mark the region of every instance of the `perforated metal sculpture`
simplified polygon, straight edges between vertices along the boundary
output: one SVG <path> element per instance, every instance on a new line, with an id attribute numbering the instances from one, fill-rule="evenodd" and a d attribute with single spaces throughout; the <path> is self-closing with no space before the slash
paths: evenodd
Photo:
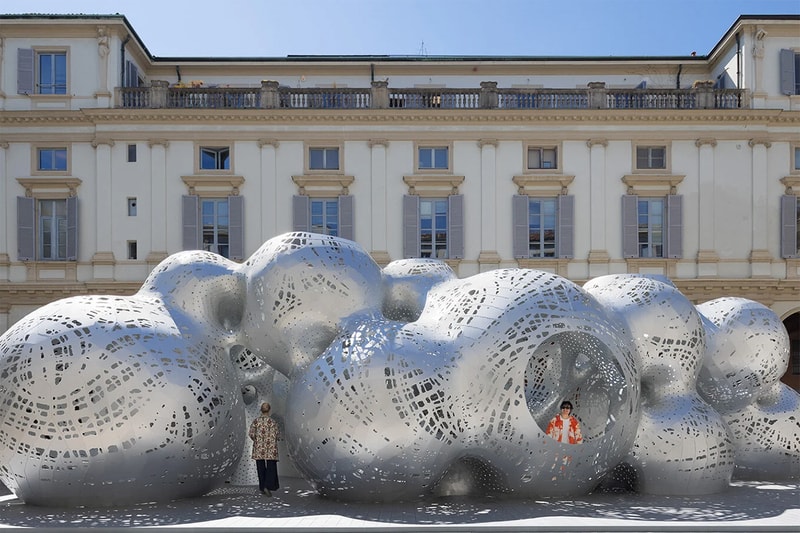
<path id="1" fill-rule="evenodd" d="M 798 394 L 778 386 L 775 376 L 786 366 L 785 331 L 770 310 L 742 301 L 715 301 L 695 309 L 669 282 L 636 275 L 599 278 L 582 288 L 558 276 L 535 270 L 502 269 L 459 280 L 442 261 L 399 260 L 381 270 L 354 241 L 294 232 L 270 240 L 241 266 L 205 252 L 181 252 L 159 264 L 137 294 L 128 298 L 91 296 L 65 299 L 33 312 L 0 337 L 0 479 L 27 503 L 55 505 L 120 504 L 200 495 L 230 479 L 246 483 L 250 474 L 238 462 L 246 451 L 245 424 L 261 400 L 271 401 L 284 422 L 285 443 L 299 471 L 323 494 L 339 498 L 379 500 L 465 492 L 475 488 L 524 495 L 564 495 L 590 492 L 616 465 L 628 462 L 637 470 L 640 490 L 660 493 L 711 492 L 722 489 L 732 475 L 734 456 L 748 472 L 762 460 L 780 459 L 785 477 L 798 476 Z M 583 426 L 583 445 L 558 444 L 543 432 L 562 399 L 571 399 Z M 740 399 L 728 365 L 760 375 L 757 385 Z M 729 360 L 731 340 L 745 336 L 750 358 Z M 764 409 L 781 420 L 776 431 L 766 427 Z M 764 429 L 769 439 L 747 437 L 747 425 Z M 682 441 L 671 437 L 676 431 L 686 431 Z"/>

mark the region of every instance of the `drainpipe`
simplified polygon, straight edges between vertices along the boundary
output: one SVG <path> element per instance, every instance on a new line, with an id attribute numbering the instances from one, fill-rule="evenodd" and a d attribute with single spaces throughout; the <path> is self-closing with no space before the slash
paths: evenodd
<path id="1" fill-rule="evenodd" d="M 737 49 L 736 55 L 737 57 L 737 89 L 741 89 L 742 83 L 741 75 L 742 77 L 741 68 L 741 49 L 740 32 L 737 32 L 735 36 Z"/>
<path id="2" fill-rule="evenodd" d="M 681 81 L 680 81 L 682 70 L 682 64 L 679 64 L 676 79 L 676 89 L 680 89 L 681 87 Z"/>
<path id="3" fill-rule="evenodd" d="M 179 65 L 176 65 L 176 72 L 179 85 L 181 82 L 181 76 L 180 69 Z"/>
<path id="4" fill-rule="evenodd" d="M 370 81 L 373 82 L 375 81 L 374 73 L 375 71 L 375 67 L 374 63 L 371 63 L 370 66 L 370 75 L 371 77 Z"/>
<path id="5" fill-rule="evenodd" d="M 120 47 L 121 55 L 121 80 L 120 87 L 125 87 L 125 47 L 131 38 L 129 34 L 122 42 Z"/>

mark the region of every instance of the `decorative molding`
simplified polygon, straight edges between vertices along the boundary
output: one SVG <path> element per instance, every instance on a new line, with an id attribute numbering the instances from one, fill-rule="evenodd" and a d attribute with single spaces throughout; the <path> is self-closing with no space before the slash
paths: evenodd
<path id="1" fill-rule="evenodd" d="M 91 261 L 94 266 L 112 266 L 116 264 L 115 255 L 110 251 L 105 252 L 96 252 L 92 257 Z"/>
<path id="2" fill-rule="evenodd" d="M 590 250 L 587 260 L 589 264 L 610 264 L 610 256 L 606 250 Z"/>
<path id="3" fill-rule="evenodd" d="M 778 180 L 785 186 L 785 194 L 790 195 L 794 194 L 800 196 L 800 174 L 795 176 L 786 176 Z"/>
<path id="4" fill-rule="evenodd" d="M 276 139 L 271 138 L 269 139 L 263 138 L 257 140 L 257 144 L 259 148 L 263 148 L 265 146 L 270 146 L 276 149 L 280 146 L 280 141 Z"/>
<path id="5" fill-rule="evenodd" d="M 703 146 L 707 146 L 716 147 L 718 143 L 716 139 L 712 138 L 700 138 L 695 141 L 695 145 L 699 148 Z"/>
<path id="6" fill-rule="evenodd" d="M 233 196 L 238 196 L 240 187 L 245 181 L 244 176 L 234 175 L 190 175 L 188 176 L 181 176 L 182 181 L 185 183 L 189 190 L 189 194 L 203 196 L 213 192 L 218 194 L 221 192 L 228 192 Z M 198 188 L 206 189 L 198 192 Z"/>
<path id="7" fill-rule="evenodd" d="M 322 193 L 326 193 L 329 197 L 331 194 L 340 195 L 345 195 L 349 194 L 349 187 L 354 181 L 354 176 L 339 174 L 305 174 L 303 175 L 293 175 L 292 180 L 299 188 L 299 195 L 319 196 Z"/>
<path id="8" fill-rule="evenodd" d="M 421 194 L 417 189 L 422 189 L 426 192 L 431 192 L 445 190 L 450 190 L 445 194 L 452 195 L 458 194 L 459 187 L 463 182 L 466 177 L 462 176 L 437 174 L 425 175 L 427 174 L 403 175 L 403 180 L 409 188 L 409 194 L 414 195 Z"/>
<path id="9" fill-rule="evenodd" d="M 2 140 L 4 141 L 0 141 L 0 149 L 8 149 L 9 147 L 9 143 L 10 142 Z"/>
<path id="10" fill-rule="evenodd" d="M 387 251 L 379 250 L 374 250 L 370 252 L 370 255 L 375 262 L 380 266 L 383 267 L 387 266 L 391 261 L 391 257 Z"/>
<path id="11" fill-rule="evenodd" d="M 599 145 L 605 148 L 608 146 L 608 140 L 604 138 L 597 138 L 595 139 L 590 139 L 586 141 L 587 147 L 591 148 L 596 145 Z"/>
<path id="12" fill-rule="evenodd" d="M 476 142 L 480 148 L 484 148 L 482 147 L 487 146 L 497 147 L 499 143 L 498 139 L 480 139 Z"/>
<path id="13" fill-rule="evenodd" d="M 77 189 L 82 183 L 82 179 L 71 177 L 31 177 L 29 178 L 17 178 L 17 182 L 25 188 L 25 197 L 32 197 L 37 196 L 37 192 L 41 192 L 45 190 L 66 193 L 71 197 L 77 196 Z"/>
<path id="14" fill-rule="evenodd" d="M 649 270 L 660 269 L 662 274 L 672 279 L 676 277 L 677 269 L 677 264 L 681 259 L 663 258 L 627 258 L 625 261 L 627 265 L 627 273 L 639 274 L 644 270 Z"/>
<path id="15" fill-rule="evenodd" d="M 627 185 L 627 194 L 676 194 L 676 188 L 684 179 L 686 175 L 660 174 L 630 174 L 622 177 L 621 181 Z"/>
<path id="16" fill-rule="evenodd" d="M 388 147 L 389 141 L 388 139 L 369 139 L 367 142 L 368 146 L 371 148 L 378 146 Z"/>
<path id="17" fill-rule="evenodd" d="M 756 146 L 757 145 L 763 145 L 767 148 L 770 148 L 772 143 L 769 140 L 765 139 L 752 139 L 748 141 L 748 144 L 751 148 Z"/>
<path id="18" fill-rule="evenodd" d="M 107 138 L 95 138 L 91 141 L 91 145 L 93 148 L 97 148 L 98 146 L 105 145 L 112 147 L 115 145 L 115 141 L 111 139 Z"/>
<path id="19" fill-rule="evenodd" d="M 563 195 L 568 193 L 568 186 L 574 181 L 575 175 L 551 174 L 525 174 L 512 176 L 512 182 L 518 186 L 518 194 L 523 195 L 545 195 L 549 192 L 550 195 Z"/>
<path id="20" fill-rule="evenodd" d="M 169 145 L 170 141 L 169 141 L 165 139 L 151 139 L 147 141 L 148 145 L 148 147 L 152 148 L 156 146 L 162 146 L 166 149 Z"/>

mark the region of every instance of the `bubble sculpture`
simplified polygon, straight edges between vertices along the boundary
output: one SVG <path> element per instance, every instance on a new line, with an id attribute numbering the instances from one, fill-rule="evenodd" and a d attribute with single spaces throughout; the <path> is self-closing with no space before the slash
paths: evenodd
<path id="1" fill-rule="evenodd" d="M 426 259 L 398 260 L 381 269 L 356 242 L 311 233 L 289 233 L 270 240 L 241 265 L 202 251 L 176 253 L 158 265 L 135 295 L 128 297 L 82 296 L 56 301 L 28 315 L 0 337 L 0 480 L 26 503 L 37 505 L 110 505 L 200 496 L 226 482 L 253 483 L 255 478 L 245 429 L 262 401 L 270 401 L 283 428 L 285 459 L 324 496 L 350 500 L 390 500 L 481 491 L 523 496 L 587 494 L 622 465 L 634 468 L 640 491 L 667 494 L 715 492 L 726 488 L 736 461 L 742 473 L 754 478 L 766 461 L 779 464 L 767 472 L 770 478 L 800 477 L 799 395 L 776 381 L 787 365 L 787 336 L 775 314 L 751 301 L 724 299 L 695 307 L 666 280 L 634 275 L 600 277 L 581 287 L 557 275 L 530 269 L 498 269 L 460 280 L 444 262 Z M 572 401 L 585 438 L 581 444 L 559 443 L 544 433 L 548 422 L 564 399 Z"/>

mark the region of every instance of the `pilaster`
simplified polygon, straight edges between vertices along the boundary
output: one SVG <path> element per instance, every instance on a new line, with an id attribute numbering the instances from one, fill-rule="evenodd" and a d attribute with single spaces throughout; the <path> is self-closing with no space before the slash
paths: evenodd
<path id="1" fill-rule="evenodd" d="M 278 197 L 277 170 L 277 150 L 280 144 L 278 140 L 270 138 L 264 138 L 257 141 L 260 150 L 261 172 L 260 206 L 274 206 L 274 209 L 259 209 L 260 217 L 260 234 L 259 244 L 280 233 L 278 229 L 278 205 L 276 201 Z"/>
<path id="2" fill-rule="evenodd" d="M 590 278 L 610 274 L 610 258 L 607 251 L 606 210 L 606 149 L 608 140 L 601 138 L 587 140 L 587 146 L 590 152 L 589 187 L 589 198 L 595 199 L 589 203 L 590 235 L 590 250 L 588 258 L 589 274 Z"/>
<path id="3" fill-rule="evenodd" d="M 501 257 L 497 252 L 497 225 L 496 202 L 497 179 L 496 172 L 496 149 L 499 142 L 495 139 L 482 139 L 477 142 L 481 150 L 481 193 L 480 204 L 481 214 L 480 223 L 481 246 L 478 258 L 480 272 L 499 268 Z"/>
<path id="4" fill-rule="evenodd" d="M 92 261 L 94 279 L 114 279 L 114 265 L 115 261 L 112 246 L 113 217 L 112 172 L 111 147 L 114 145 L 114 141 L 102 138 L 96 138 L 91 142 L 96 152 L 95 219 L 95 231 L 96 239 Z"/>
<path id="5" fill-rule="evenodd" d="M 166 171 L 166 152 L 169 142 L 162 139 L 153 139 L 148 142 L 151 152 L 151 179 L 150 212 L 144 216 L 150 216 L 151 232 L 151 247 L 146 260 L 148 264 L 157 263 L 168 256 L 166 239 L 167 231 L 167 221 L 166 216 L 167 212 L 166 199 L 167 194 Z"/>
<path id="6" fill-rule="evenodd" d="M 386 152 L 389 142 L 385 139 L 371 139 L 367 142 L 370 149 L 370 162 L 372 179 L 370 181 L 370 210 L 368 214 L 370 237 L 363 242 L 369 242 L 370 252 L 376 262 L 382 266 L 390 261 L 390 255 L 388 251 L 388 229 L 386 221 L 387 206 L 387 161 Z"/>
<path id="7" fill-rule="evenodd" d="M 719 257 L 716 251 L 715 237 L 715 225 L 716 221 L 715 210 L 715 148 L 717 144 L 717 139 L 705 138 L 696 140 L 695 144 L 698 149 L 698 223 L 697 227 L 699 248 L 697 258 L 697 277 L 708 278 L 718 277 Z"/>

